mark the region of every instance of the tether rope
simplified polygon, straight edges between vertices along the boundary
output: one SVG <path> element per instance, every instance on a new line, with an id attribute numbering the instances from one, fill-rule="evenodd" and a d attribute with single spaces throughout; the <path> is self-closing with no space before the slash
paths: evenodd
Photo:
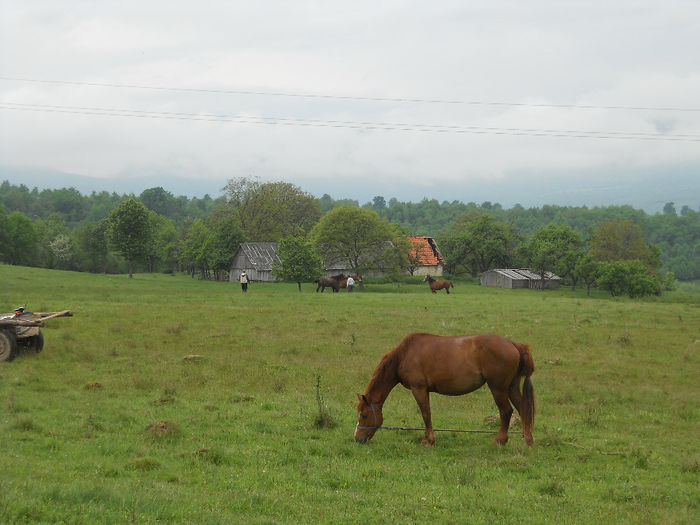
<path id="1" fill-rule="evenodd" d="M 498 433 L 494 430 L 480 430 L 458 429 L 444 429 L 434 428 L 433 431 L 436 432 L 444 432 L 467 433 Z M 417 427 L 397 427 L 381 426 L 379 427 L 364 427 L 366 428 L 391 430 L 406 431 L 425 431 L 425 428 Z M 363 428 L 362 426 L 357 428 Z"/>

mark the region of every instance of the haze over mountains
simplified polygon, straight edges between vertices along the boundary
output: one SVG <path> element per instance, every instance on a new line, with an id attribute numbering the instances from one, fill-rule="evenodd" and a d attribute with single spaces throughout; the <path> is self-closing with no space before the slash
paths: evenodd
<path id="1" fill-rule="evenodd" d="M 506 209 L 518 203 L 525 207 L 540 207 L 544 205 L 585 206 L 629 205 L 653 214 L 661 211 L 665 203 L 674 201 L 677 211 L 686 205 L 695 210 L 700 209 L 700 174 L 692 167 L 679 166 L 662 172 L 658 170 L 638 170 L 633 172 L 611 167 L 609 173 L 567 173 L 566 177 L 539 173 L 534 176 L 524 173 L 501 179 L 458 181 L 448 185 L 431 183 L 429 177 L 419 182 L 407 182 L 400 186 L 384 183 L 378 178 L 368 177 L 364 180 L 338 180 L 330 175 L 326 181 L 288 177 L 284 179 L 319 197 L 327 193 L 335 199 L 353 198 L 363 205 L 379 194 L 388 201 L 392 198 L 402 201 L 418 202 L 426 198 L 440 201 L 485 202 L 499 203 Z M 7 180 L 12 184 L 23 184 L 30 188 L 49 189 L 72 187 L 84 194 L 102 191 L 139 194 L 147 188 L 162 187 L 176 196 L 201 197 L 206 194 L 215 198 L 221 195 L 228 178 L 217 179 L 172 177 L 165 173 L 133 173 L 111 178 L 99 178 L 47 169 L 17 168 L 0 165 L 0 182 Z M 262 181 L 276 181 L 280 178 L 271 177 Z M 231 178 L 242 176 L 232 173 Z"/>

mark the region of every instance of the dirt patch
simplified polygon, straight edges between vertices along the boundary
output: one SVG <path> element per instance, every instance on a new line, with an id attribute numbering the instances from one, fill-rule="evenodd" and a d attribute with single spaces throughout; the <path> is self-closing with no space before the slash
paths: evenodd
<path id="1" fill-rule="evenodd" d="M 180 431 L 178 425 L 174 422 L 165 420 L 161 420 L 152 424 L 147 427 L 146 432 L 151 436 L 159 438 L 165 437 L 169 437 L 173 436 L 178 435 Z"/>

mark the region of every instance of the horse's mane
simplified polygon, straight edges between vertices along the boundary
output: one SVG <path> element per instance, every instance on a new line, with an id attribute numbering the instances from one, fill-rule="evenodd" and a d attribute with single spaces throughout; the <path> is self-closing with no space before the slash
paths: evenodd
<path id="1" fill-rule="evenodd" d="M 378 384 L 391 384 L 392 386 L 399 381 L 398 374 L 398 367 L 403 357 L 416 338 L 420 337 L 428 334 L 418 333 L 412 333 L 405 337 L 395 348 L 384 355 L 377 366 L 372 376 L 368 385 L 368 391 L 372 390 L 373 387 Z"/>
<path id="2" fill-rule="evenodd" d="M 383 356 L 380 362 L 377 366 L 372 376 L 368 385 L 368 391 L 371 390 L 374 385 L 394 382 L 399 361 L 399 356 L 397 353 L 396 348 Z"/>

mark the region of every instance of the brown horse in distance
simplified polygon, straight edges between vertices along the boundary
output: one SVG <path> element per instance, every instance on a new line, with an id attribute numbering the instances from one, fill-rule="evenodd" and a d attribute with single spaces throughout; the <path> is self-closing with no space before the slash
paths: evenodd
<path id="1" fill-rule="evenodd" d="M 454 284 L 448 280 L 436 280 L 432 277 L 430 275 L 426 275 L 423 282 L 428 282 L 432 293 L 437 293 L 437 290 L 445 289 L 448 295 L 450 287 L 454 288 Z"/>
<path id="2" fill-rule="evenodd" d="M 411 391 L 420 409 L 425 425 L 425 436 L 421 441 L 423 445 L 429 448 L 435 444 L 435 434 L 432 425 L 429 397 L 430 392 L 453 396 L 468 394 L 487 383 L 499 411 L 501 425 L 493 444 L 505 444 L 508 439 L 508 431 L 514 406 L 521 416 L 523 437 L 529 446 L 534 442 L 532 434 L 535 412 L 534 390 L 530 377 L 535 369 L 529 345 L 517 342 L 493 334 L 485 335 L 444 336 L 421 333 L 413 333 L 404 338 L 397 347 L 384 355 L 371 378 L 363 395 L 358 394 L 359 402 L 357 409 L 358 417 L 354 438 L 358 443 L 367 443 L 382 426 L 383 420 L 382 407 L 390 392 L 399 383 Z M 523 377 L 522 393 L 519 385 Z"/>
<path id="3" fill-rule="evenodd" d="M 347 287 L 347 283 L 348 277 L 346 277 L 338 281 L 339 288 L 342 289 L 346 289 Z M 355 282 L 358 286 L 362 279 L 361 276 L 355 274 L 351 276 L 354 280 Z"/>
<path id="4" fill-rule="evenodd" d="M 317 287 L 316 292 L 320 290 L 322 294 L 327 286 L 333 289 L 333 292 L 338 292 L 341 287 L 340 285 L 343 280 L 345 281 L 345 287 L 347 284 L 347 277 L 342 273 L 337 275 L 329 277 L 323 277 L 315 281 L 317 283 Z"/>

